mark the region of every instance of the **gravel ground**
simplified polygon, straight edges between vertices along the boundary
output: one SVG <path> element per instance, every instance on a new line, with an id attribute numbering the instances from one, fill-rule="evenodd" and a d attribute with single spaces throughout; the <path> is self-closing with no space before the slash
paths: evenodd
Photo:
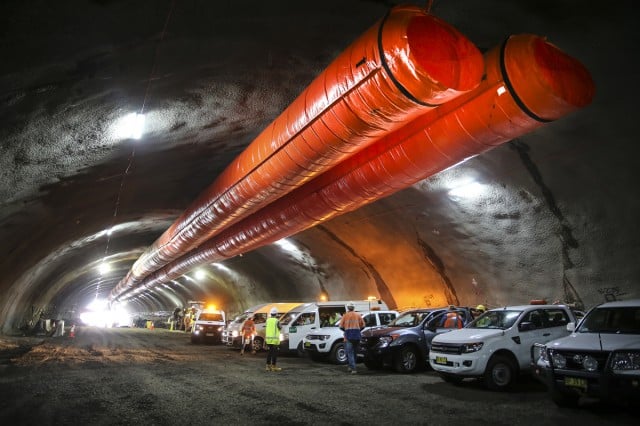
<path id="1" fill-rule="evenodd" d="M 363 425 L 394 424 L 485 425 L 637 424 L 637 409 L 607 406 L 594 402 L 587 402 L 579 409 L 558 409 L 547 397 L 544 387 L 531 378 L 523 377 L 511 393 L 498 393 L 485 390 L 479 381 L 465 381 L 460 387 L 444 383 L 432 370 L 404 376 L 390 370 L 368 371 L 362 364 L 357 375 L 347 374 L 346 367 L 312 361 L 308 359 L 281 355 L 278 363 L 284 370 L 280 372 L 264 372 L 265 354 L 239 356 L 239 352 L 219 345 L 192 345 L 186 333 L 163 330 L 129 329 L 101 329 L 82 327 L 77 329 L 75 338 L 0 337 L 0 424 L 83 425 L 137 424 L 146 425 L 211 424 L 266 424 Z"/>

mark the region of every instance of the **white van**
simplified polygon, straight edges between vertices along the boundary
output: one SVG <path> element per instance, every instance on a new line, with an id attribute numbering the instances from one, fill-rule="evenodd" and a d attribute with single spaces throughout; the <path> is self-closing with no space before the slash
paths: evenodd
<path id="1" fill-rule="evenodd" d="M 354 303 L 356 312 L 360 312 L 384 310 L 388 310 L 386 303 L 381 300 L 377 299 L 373 300 L 349 301 L 339 301 L 317 302 L 306 303 L 295 307 L 280 319 L 281 331 L 281 338 L 280 349 L 285 352 L 290 351 L 295 351 L 299 355 L 304 355 L 303 338 L 312 331 L 328 325 L 334 325 L 344 314 L 347 310 L 346 305 L 350 302 Z"/>
<path id="2" fill-rule="evenodd" d="M 303 347 L 306 352 L 314 361 L 318 361 L 326 359 L 335 364 L 347 364 L 347 356 L 344 345 L 344 332 L 336 325 L 328 325 L 317 329 L 313 330 L 304 337 L 303 342 Z M 381 311 L 361 312 L 365 325 L 363 331 L 386 326 L 398 316 L 398 311 L 380 310 Z"/>
<path id="3" fill-rule="evenodd" d="M 254 320 L 256 332 L 253 338 L 252 346 L 254 351 L 259 351 L 266 348 L 265 342 L 265 333 L 266 321 L 270 314 L 271 308 L 276 308 L 278 312 L 278 317 L 279 319 L 296 306 L 300 306 L 301 302 L 278 302 L 276 303 L 270 303 L 256 310 L 252 315 Z"/>
<path id="4" fill-rule="evenodd" d="M 228 324 L 226 326 L 222 334 L 222 343 L 228 346 L 240 348 L 242 339 L 241 330 L 245 320 L 250 316 L 257 310 L 267 305 L 267 303 L 263 303 L 252 307 L 246 310 L 242 313 L 237 316 Z"/>

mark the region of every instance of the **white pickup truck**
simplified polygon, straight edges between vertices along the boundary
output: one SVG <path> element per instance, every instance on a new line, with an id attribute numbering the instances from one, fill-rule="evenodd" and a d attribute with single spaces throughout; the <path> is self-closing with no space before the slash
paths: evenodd
<path id="1" fill-rule="evenodd" d="M 567 305 L 521 305 L 489 310 L 463 328 L 438 335 L 433 339 L 429 356 L 430 365 L 447 382 L 458 383 L 465 378 L 482 378 L 486 387 L 493 390 L 507 390 L 521 372 L 529 371 L 531 367 L 531 350 L 535 343 L 544 343 L 568 335 L 567 325 L 576 321 L 575 316 Z"/>
<path id="2" fill-rule="evenodd" d="M 326 359 L 335 364 L 347 364 L 347 357 L 344 345 L 344 332 L 336 325 L 331 325 L 316 329 L 305 335 L 303 339 L 303 347 L 305 351 L 313 360 L 318 361 Z M 359 312 L 362 316 L 365 323 L 365 330 L 385 326 L 395 319 L 398 315 L 398 311 L 387 310 L 382 311 Z"/>

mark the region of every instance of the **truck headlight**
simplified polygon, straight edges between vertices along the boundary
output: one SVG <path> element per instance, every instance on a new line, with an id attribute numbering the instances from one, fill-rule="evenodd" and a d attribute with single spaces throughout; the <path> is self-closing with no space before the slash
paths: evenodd
<path id="1" fill-rule="evenodd" d="M 546 346 L 542 344 L 537 343 L 532 346 L 532 362 L 540 366 L 549 367 L 550 365 Z"/>
<path id="2" fill-rule="evenodd" d="M 231 334 L 233 338 L 234 337 L 235 338 L 236 336 L 237 338 L 239 334 L 237 330 L 233 330 Z"/>
<path id="3" fill-rule="evenodd" d="M 463 353 L 470 353 L 478 351 L 483 347 L 483 342 L 473 342 L 475 343 L 471 343 L 463 344 L 461 349 Z"/>
<path id="4" fill-rule="evenodd" d="M 636 374 L 640 373 L 640 352 L 622 351 L 624 352 L 616 352 L 612 354 L 610 363 L 612 371 L 617 374 Z"/>
<path id="5" fill-rule="evenodd" d="M 387 336 L 382 336 L 379 340 L 379 346 L 382 347 L 386 347 L 390 345 L 397 336 L 391 335 Z"/>
<path id="6" fill-rule="evenodd" d="M 566 367 L 567 361 L 566 359 L 563 355 L 559 353 L 554 351 L 551 355 L 551 360 L 555 368 L 559 368 L 561 369 Z"/>

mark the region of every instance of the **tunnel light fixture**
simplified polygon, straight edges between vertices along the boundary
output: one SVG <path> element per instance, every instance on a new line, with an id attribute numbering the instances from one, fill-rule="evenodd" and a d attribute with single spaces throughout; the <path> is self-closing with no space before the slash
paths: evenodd
<path id="1" fill-rule="evenodd" d="M 102 262 L 98 265 L 98 270 L 101 275 L 104 275 L 110 272 L 111 271 L 111 267 L 108 263 Z"/>
<path id="2" fill-rule="evenodd" d="M 116 132 L 119 137 L 122 138 L 140 139 L 143 133 L 145 121 L 145 115 L 138 113 L 131 113 L 120 119 L 116 127 Z"/>
<path id="3" fill-rule="evenodd" d="M 481 196 L 486 193 L 487 189 L 487 185 L 479 183 L 474 180 L 474 181 L 467 182 L 453 188 L 448 192 L 449 196 L 454 198 L 458 198 L 473 199 Z"/>
<path id="4" fill-rule="evenodd" d="M 207 275 L 205 271 L 201 269 L 199 269 L 195 271 L 195 277 L 197 280 L 201 280 L 205 279 Z"/>
<path id="5" fill-rule="evenodd" d="M 288 239 L 284 238 L 275 242 L 276 246 L 277 245 L 285 251 L 294 253 L 298 252 L 298 248 L 290 241 Z"/>

